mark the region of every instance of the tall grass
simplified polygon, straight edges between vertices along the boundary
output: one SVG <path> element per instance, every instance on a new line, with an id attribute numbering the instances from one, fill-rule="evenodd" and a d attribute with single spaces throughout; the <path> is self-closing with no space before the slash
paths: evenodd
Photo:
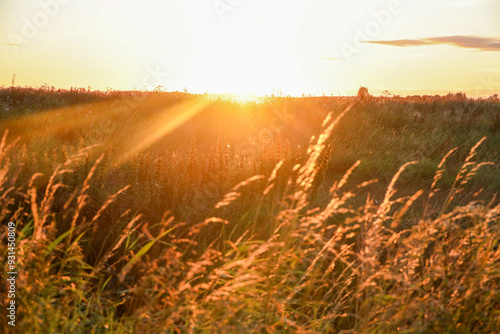
<path id="1" fill-rule="evenodd" d="M 449 189 L 441 189 L 445 180 L 447 163 L 457 149 L 450 151 L 436 168 L 432 184 L 407 195 L 397 196 L 400 180 L 416 162 L 404 163 L 390 180 L 379 203 L 365 193 L 375 179 L 351 186 L 349 179 L 364 165 L 357 160 L 318 200 L 318 189 L 333 150 L 331 144 L 345 111 L 337 117 L 329 113 L 317 138 L 312 139 L 304 158 L 295 159 L 292 154 L 270 154 L 268 165 L 255 166 L 247 161 L 231 164 L 224 138 L 219 139 L 209 160 L 202 162 L 193 143 L 188 158 L 171 161 L 171 165 L 187 172 L 184 180 L 168 179 L 170 175 L 161 173 L 164 163 L 162 156 L 147 157 L 135 167 L 139 190 L 117 185 L 111 196 L 102 197 L 104 178 L 120 178 L 119 171 L 109 167 L 109 156 L 95 147 L 65 148 L 58 159 L 45 158 L 44 172 L 28 176 L 11 162 L 35 163 L 44 159 L 44 154 L 31 161 L 25 148 L 7 144 L 5 135 L 0 146 L 0 196 L 2 221 L 16 221 L 18 228 L 18 319 L 16 330 L 27 333 L 210 333 L 214 332 L 387 333 L 398 332 L 415 333 L 492 333 L 500 331 L 500 247 L 500 206 L 494 196 L 488 201 L 457 204 L 457 196 L 486 163 L 475 161 L 483 139 L 470 150 Z M 150 187 L 152 178 L 160 188 L 173 181 L 177 193 L 165 194 L 186 199 L 203 184 L 201 171 L 210 171 L 218 199 L 197 215 L 202 219 L 179 219 L 169 211 L 156 220 L 120 204 L 144 196 L 156 198 L 164 192 Z M 231 167 L 244 164 L 249 171 L 236 183 Z M 415 215 L 411 210 L 418 201 L 426 206 Z M 11 330 L 2 316 L 2 332 Z M 5 259 L 7 249 L 3 242 L 0 252 Z"/>

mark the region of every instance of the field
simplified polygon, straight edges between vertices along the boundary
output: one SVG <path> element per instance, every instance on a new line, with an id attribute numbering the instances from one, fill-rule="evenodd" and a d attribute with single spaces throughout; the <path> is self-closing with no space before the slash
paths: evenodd
<path id="1" fill-rule="evenodd" d="M 352 97 L 272 97 L 243 101 L 214 96 L 159 92 L 134 92 L 9 88 L 0 88 L 0 134 L 4 134 L 0 147 L 0 213 L 2 236 L 8 236 L 7 221 L 17 223 L 17 307 L 16 330 L 22 333 L 277 333 L 491 333 L 500 332 L 500 203 L 496 196 L 500 188 L 500 101 L 496 96 L 488 99 L 471 99 L 460 93 L 445 96 L 375 97 L 365 93 Z M 7 334 L 9 319 L 2 315 L 0 325 Z M 9 251 L 5 241 L 0 250 L 5 260 Z"/>

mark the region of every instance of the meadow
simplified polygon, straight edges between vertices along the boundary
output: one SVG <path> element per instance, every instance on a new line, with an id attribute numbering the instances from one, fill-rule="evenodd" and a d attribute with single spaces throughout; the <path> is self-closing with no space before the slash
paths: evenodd
<path id="1" fill-rule="evenodd" d="M 162 92 L 66 90 L 12 87 L 0 89 L 0 212 L 2 238 L 6 239 L 8 221 L 17 223 L 17 331 L 24 333 L 295 333 L 500 333 L 500 203 L 496 196 L 500 187 L 500 101 L 497 96 L 475 100 L 458 93 L 445 96 L 375 97 L 366 93 L 351 97 L 270 97 L 242 101 L 216 96 Z M 0 319 L 1 332 L 13 331 L 4 315 Z M 7 242 L 1 242 L 0 253 L 5 260 L 8 252 Z"/>

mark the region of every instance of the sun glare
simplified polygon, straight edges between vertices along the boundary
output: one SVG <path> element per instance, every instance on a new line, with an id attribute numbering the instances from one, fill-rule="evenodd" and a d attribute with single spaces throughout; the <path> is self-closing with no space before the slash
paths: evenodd
<path id="1" fill-rule="evenodd" d="M 227 100 L 241 104 L 258 103 L 262 101 L 265 95 L 257 95 L 249 93 L 227 93 L 225 94 L 217 94 L 216 96 L 224 100 Z"/>
<path id="2" fill-rule="evenodd" d="M 190 84 L 188 89 L 197 92 L 204 92 L 220 94 L 230 94 L 236 99 L 244 101 L 251 100 L 253 95 L 258 96 L 271 95 L 277 88 L 294 90 L 294 80 L 291 76 L 293 66 L 290 55 L 283 51 L 270 39 L 268 35 L 255 26 L 247 24 L 241 24 L 233 29 L 222 34 L 202 55 L 193 60 Z"/>

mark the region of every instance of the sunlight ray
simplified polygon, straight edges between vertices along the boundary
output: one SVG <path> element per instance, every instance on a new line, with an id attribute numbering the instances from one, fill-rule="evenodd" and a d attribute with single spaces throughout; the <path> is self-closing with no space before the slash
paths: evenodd
<path id="1" fill-rule="evenodd" d="M 139 137 L 135 142 L 137 143 L 129 149 L 117 159 L 115 163 L 119 165 L 124 163 L 136 154 L 142 151 L 174 130 L 179 127 L 206 108 L 211 102 L 205 98 L 200 98 L 177 104 L 171 108 L 167 108 L 157 113 L 155 117 L 151 120 L 151 125 L 143 130 Z"/>

